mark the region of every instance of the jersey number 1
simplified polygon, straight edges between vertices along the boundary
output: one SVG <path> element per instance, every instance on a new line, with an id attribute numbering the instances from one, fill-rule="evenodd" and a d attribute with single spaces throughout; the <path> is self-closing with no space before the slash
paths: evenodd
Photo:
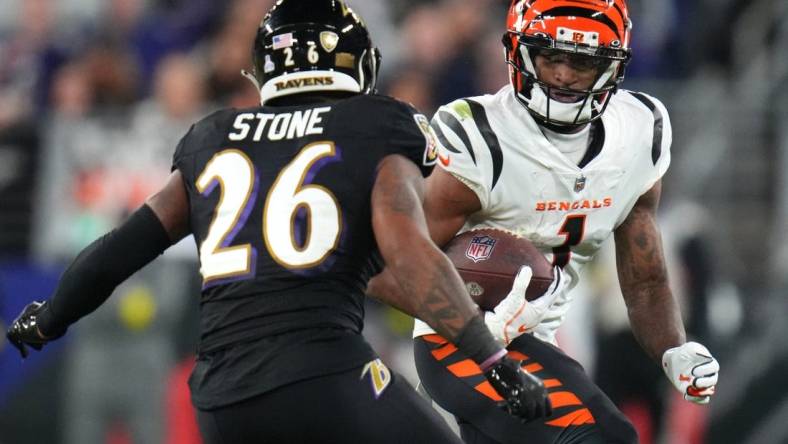
<path id="1" fill-rule="evenodd" d="M 565 236 L 565 242 L 557 247 L 553 248 L 553 265 L 563 268 L 569 263 L 571 256 L 571 248 L 579 244 L 583 239 L 586 219 L 586 215 L 568 215 L 558 234 Z"/>
<path id="2" fill-rule="evenodd" d="M 329 142 L 319 142 L 304 147 L 290 163 L 282 169 L 270 189 L 266 198 L 263 215 L 262 237 L 271 258 L 284 267 L 291 269 L 309 268 L 322 262 L 337 246 L 341 230 L 341 213 L 336 199 L 330 190 L 318 185 L 305 184 L 305 179 L 312 166 L 321 159 L 335 157 L 335 145 Z M 199 249 L 202 275 L 205 283 L 212 280 L 252 275 L 256 252 L 250 244 L 230 246 L 234 238 L 245 223 L 254 204 L 257 191 L 257 177 L 254 166 L 244 153 L 234 148 L 218 152 L 208 163 L 196 182 L 197 191 L 206 196 L 211 194 L 216 186 L 220 186 L 220 198 L 207 234 Z M 302 243 L 296 241 L 295 224 L 300 212 L 306 219 L 306 236 Z"/>

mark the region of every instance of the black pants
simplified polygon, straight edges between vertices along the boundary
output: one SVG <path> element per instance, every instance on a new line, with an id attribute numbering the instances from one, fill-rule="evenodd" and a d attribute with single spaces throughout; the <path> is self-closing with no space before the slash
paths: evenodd
<path id="1" fill-rule="evenodd" d="M 586 374 L 581 365 L 564 354 L 561 350 L 530 335 L 522 335 L 509 346 L 509 356 L 522 362 L 522 367 L 544 380 L 553 406 L 553 413 L 550 417 L 522 423 L 498 408 L 495 402 L 501 399 L 486 381 L 479 368 L 452 345 L 436 334 L 415 339 L 414 348 L 417 369 L 424 388 L 437 403 L 456 416 L 464 441 L 469 444 L 636 444 L 638 440 L 633 426 Z"/>
<path id="2" fill-rule="evenodd" d="M 322 444 L 343 443 L 426 443 L 446 443 L 461 444 L 460 440 L 437 413 L 412 388 L 402 377 L 392 372 L 389 379 L 388 369 L 370 365 L 342 373 L 328 375 L 291 384 L 242 402 L 218 409 L 206 411 L 197 409 L 198 423 L 206 444 L 279 444 L 318 443 Z"/>

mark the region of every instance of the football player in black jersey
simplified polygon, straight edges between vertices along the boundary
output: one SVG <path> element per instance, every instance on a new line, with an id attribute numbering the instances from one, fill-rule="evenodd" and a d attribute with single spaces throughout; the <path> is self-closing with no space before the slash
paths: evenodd
<path id="1" fill-rule="evenodd" d="M 435 147 L 426 119 L 405 103 L 374 94 L 380 57 L 359 17 L 339 0 L 280 0 L 261 22 L 253 50 L 255 73 L 248 75 L 260 87 L 262 107 L 222 110 L 193 125 L 176 149 L 170 180 L 121 226 L 88 246 L 67 269 L 50 301 L 30 303 L 9 328 L 8 338 L 26 357 L 28 347 L 37 349 L 64 334 L 68 326 L 103 303 L 117 285 L 189 233 L 197 239 L 203 283 L 201 298 L 201 336 L 196 365 L 189 381 L 201 431 L 208 443 L 294 442 L 459 443 L 439 416 L 401 378 L 386 368 L 362 336 L 364 291 L 370 275 L 379 270 L 381 256 L 405 291 L 404 296 L 384 301 L 422 319 L 470 356 L 485 372 L 488 384 L 503 397 L 501 407 L 525 421 L 551 412 L 542 381 L 522 371 L 493 338 L 449 260 L 429 239 L 422 208 L 423 178 L 433 164 Z"/>

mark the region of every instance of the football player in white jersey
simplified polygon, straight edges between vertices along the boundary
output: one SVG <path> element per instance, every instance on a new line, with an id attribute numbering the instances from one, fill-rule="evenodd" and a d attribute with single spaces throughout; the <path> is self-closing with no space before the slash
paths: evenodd
<path id="1" fill-rule="evenodd" d="M 664 104 L 645 94 L 618 89 L 630 56 L 630 21 L 624 0 L 512 0 L 503 41 L 512 82 L 495 94 L 458 100 L 439 109 L 431 124 L 440 143 L 436 155 L 439 166 L 427 180 L 425 210 L 432 239 L 442 246 L 459 232 L 486 227 L 508 230 L 531 240 L 572 281 L 548 309 L 526 301 L 517 288 L 524 288 L 530 273 L 521 273 L 513 292 L 486 316 L 488 326 L 501 341 L 516 338 L 507 344 L 510 356 L 521 360 L 523 368 L 541 378 L 549 389 L 554 413 L 548 418 L 521 424 L 494 407 L 499 398 L 488 386 L 478 368 L 446 341 L 417 319 L 414 333 L 416 362 L 423 386 L 436 402 L 457 417 L 463 439 L 475 443 L 636 443 L 637 435 L 630 423 L 584 372 L 581 366 L 555 347 L 555 332 L 572 300 L 571 291 L 580 270 L 612 234 L 615 240 L 618 276 L 634 334 L 646 352 L 662 366 L 668 378 L 688 401 L 705 404 L 714 393 L 719 365 L 704 345 L 686 341 L 679 308 L 670 290 L 656 218 L 662 178 L 670 163 L 671 126 Z M 369 294 L 397 291 L 383 272 L 370 286 Z"/>

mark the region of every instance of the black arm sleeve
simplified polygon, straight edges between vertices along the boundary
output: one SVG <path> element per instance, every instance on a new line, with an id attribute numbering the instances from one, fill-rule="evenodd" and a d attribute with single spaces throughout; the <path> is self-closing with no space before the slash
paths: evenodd
<path id="1" fill-rule="evenodd" d="M 48 309 L 39 314 L 38 323 L 41 333 L 48 337 L 61 336 L 70 325 L 96 309 L 109 297 L 116 287 L 137 271 L 163 253 L 172 243 L 165 229 L 156 215 L 148 205 L 142 205 L 124 224 L 95 241 L 83 250 L 64 273 L 54 294 L 48 304 Z"/>
<path id="2" fill-rule="evenodd" d="M 495 362 L 507 354 L 502 346 L 496 341 L 485 324 L 484 319 L 482 315 L 478 315 L 471 319 L 457 336 L 454 340 L 455 345 L 464 353 L 479 365 L 485 371 L 494 362 Z"/>

